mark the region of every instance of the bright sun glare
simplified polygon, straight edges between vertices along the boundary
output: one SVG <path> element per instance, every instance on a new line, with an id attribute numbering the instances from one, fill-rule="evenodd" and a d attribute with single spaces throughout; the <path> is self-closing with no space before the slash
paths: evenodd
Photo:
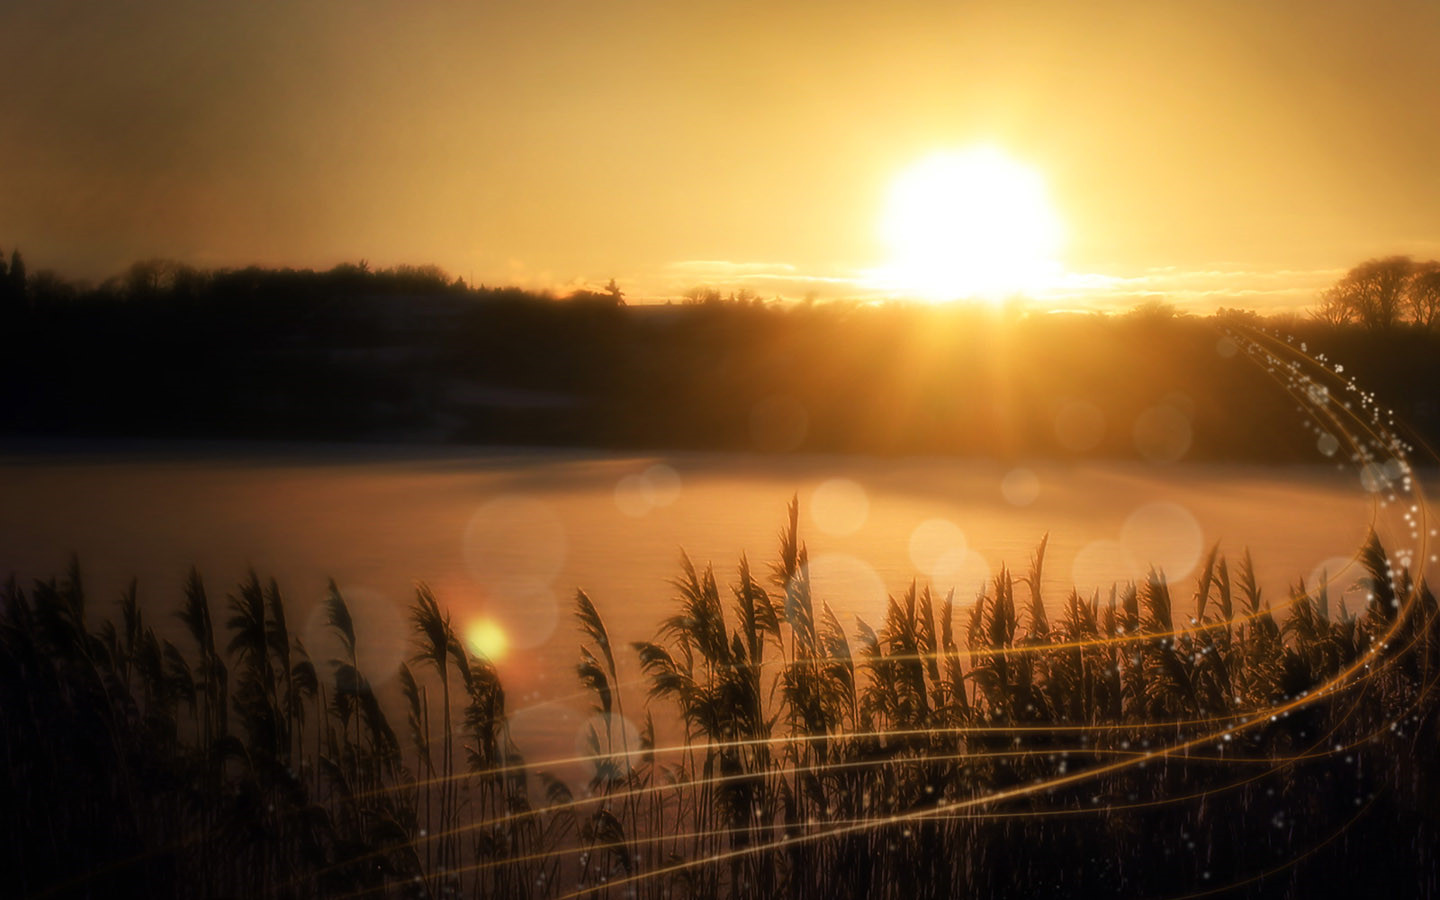
<path id="1" fill-rule="evenodd" d="M 492 661 L 498 661 L 503 658 L 508 648 L 508 637 L 502 627 L 492 619 L 482 619 L 472 621 L 465 630 L 465 638 L 471 652 L 478 656 L 484 657 Z"/>
<path id="2" fill-rule="evenodd" d="M 1057 257 L 1063 237 L 1063 226 L 1048 197 L 1044 181 L 1036 171 L 990 146 L 935 154 L 902 173 L 891 188 L 881 225 L 881 234 L 891 252 L 890 261 L 877 272 L 876 286 L 935 302 L 977 297 L 993 301 L 1016 295 L 1038 293 L 1055 284 L 1063 271 Z"/>

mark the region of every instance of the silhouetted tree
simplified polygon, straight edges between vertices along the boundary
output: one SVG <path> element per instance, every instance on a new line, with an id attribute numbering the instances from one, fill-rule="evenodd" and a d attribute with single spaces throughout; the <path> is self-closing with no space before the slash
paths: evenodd
<path id="1" fill-rule="evenodd" d="M 612 280 L 610 284 L 604 291 L 580 290 L 573 292 L 564 299 L 569 303 L 602 308 L 617 308 L 625 305 L 623 297 Z"/>
<path id="2" fill-rule="evenodd" d="M 624 295 L 613 276 L 607 283 L 604 290 L 613 299 L 615 306 L 620 306 L 625 305 Z"/>
<path id="3" fill-rule="evenodd" d="M 16 309 L 26 306 L 27 280 L 26 271 L 23 259 L 17 248 L 11 254 L 8 270 L 3 264 L 3 255 L 0 255 L 0 309 Z"/>
<path id="4" fill-rule="evenodd" d="M 153 296 L 159 293 L 163 285 L 164 263 L 160 260 L 145 260 L 133 263 L 124 275 L 124 284 L 127 295 L 133 299 L 141 299 Z"/>
<path id="5" fill-rule="evenodd" d="M 1318 304 L 1311 311 L 1310 315 L 1317 321 L 1329 326 L 1336 327 L 1344 326 L 1355 322 L 1354 311 L 1339 293 L 1331 289 L 1322 293 Z"/>
<path id="6" fill-rule="evenodd" d="M 72 302 L 81 295 L 81 289 L 52 270 L 45 269 L 28 276 L 26 287 L 26 299 L 31 307 L 40 308 L 53 307 L 59 304 Z"/>
<path id="7" fill-rule="evenodd" d="M 685 303 L 696 305 L 719 305 L 722 301 L 722 295 L 719 289 L 711 287 L 695 287 L 685 292 L 683 299 Z"/>
<path id="8" fill-rule="evenodd" d="M 1135 306 L 1128 314 L 1132 319 L 1143 321 L 1162 321 L 1172 319 L 1179 315 L 1175 305 L 1160 298 L 1152 297 Z"/>
<path id="9" fill-rule="evenodd" d="M 1407 288 L 1407 297 L 1411 318 L 1414 323 L 1425 328 L 1431 328 L 1440 323 L 1440 261 L 1430 261 L 1418 265 L 1410 278 Z"/>
<path id="10" fill-rule="evenodd" d="M 1351 269 L 1342 279 L 1322 295 L 1318 318 L 1333 323 L 1356 322 L 1372 329 L 1394 328 L 1402 319 L 1406 304 L 1406 288 L 1416 264 L 1407 256 L 1393 256 L 1368 260 Z"/>

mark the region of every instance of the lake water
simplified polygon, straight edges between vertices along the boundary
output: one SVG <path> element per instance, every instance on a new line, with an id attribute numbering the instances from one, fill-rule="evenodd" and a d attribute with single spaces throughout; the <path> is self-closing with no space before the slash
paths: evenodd
<path id="1" fill-rule="evenodd" d="M 576 588 L 586 589 L 604 615 L 616 647 L 647 638 L 675 607 L 673 587 L 682 547 L 698 565 L 713 563 L 723 586 L 731 584 L 742 552 L 767 576 L 790 496 L 798 494 L 817 598 L 828 601 L 848 630 L 857 615 L 878 628 L 887 592 L 900 592 L 917 576 L 955 594 L 961 610 L 1002 564 L 1023 572 L 1042 535 L 1050 534 L 1044 584 L 1049 605 L 1058 604 L 1073 583 L 1087 593 L 1158 562 L 1175 581 L 1190 575 L 1203 551 L 1216 541 L 1235 559 L 1248 546 L 1268 596 L 1282 604 L 1289 584 L 1343 568 L 1375 519 L 1385 528 L 1387 514 L 1354 475 L 1331 468 L 1036 463 L 1024 465 L 928 458 L 770 457 L 703 454 L 636 456 L 590 453 L 176 444 L 80 452 L 12 453 L 0 468 L 0 569 L 28 579 L 61 573 L 71 553 L 79 555 L 94 610 L 108 612 L 128 578 L 135 576 L 151 620 L 173 630 L 185 572 L 198 565 L 218 606 L 249 567 L 276 578 L 289 601 L 292 625 L 319 661 L 336 654 L 318 611 L 328 577 L 340 584 L 356 618 L 362 666 L 377 685 L 393 687 L 395 665 L 412 653 L 405 609 L 417 580 L 431 585 L 459 630 L 494 648 L 499 634 L 507 645 L 499 660 L 519 743 L 534 756 L 563 755 L 587 713 L 573 673 L 579 639 L 571 614 Z M 621 654 L 622 680 L 639 677 L 628 650 Z M 1175 590 L 1180 609 L 1189 610 L 1193 581 Z M 629 689 L 634 710 L 644 696 L 637 683 Z"/>

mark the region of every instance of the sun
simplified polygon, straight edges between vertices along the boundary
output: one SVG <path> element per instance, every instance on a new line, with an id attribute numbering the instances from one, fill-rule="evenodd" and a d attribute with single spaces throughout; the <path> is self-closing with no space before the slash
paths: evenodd
<path id="1" fill-rule="evenodd" d="M 494 619 L 482 618 L 471 621 L 465 630 L 465 640 L 470 652 L 493 662 L 501 660 L 508 650 L 509 640 L 505 631 Z"/>
<path id="2" fill-rule="evenodd" d="M 1035 295 L 1056 284 L 1063 270 L 1057 258 L 1065 232 L 1039 173 L 994 147 L 984 146 L 964 150 L 934 153 L 900 174 L 891 188 L 880 225 L 881 236 L 891 252 L 889 261 L 874 274 L 875 287 L 934 302 L 962 299 L 999 300 L 1018 295 Z"/>

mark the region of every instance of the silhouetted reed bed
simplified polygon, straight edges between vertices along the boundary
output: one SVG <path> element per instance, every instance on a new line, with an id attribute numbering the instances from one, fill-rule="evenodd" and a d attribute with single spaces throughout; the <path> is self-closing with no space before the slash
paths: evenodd
<path id="1" fill-rule="evenodd" d="M 1248 554 L 1235 566 L 1213 549 L 1185 588 L 1158 575 L 1089 596 L 1041 597 L 1044 540 L 1023 575 L 1002 568 L 967 611 L 919 586 L 889 600 L 883 622 L 846 631 L 811 584 L 793 502 L 776 561 L 761 572 L 742 559 L 731 586 L 684 561 L 673 611 L 650 641 L 617 645 L 603 623 L 604 598 L 577 597 L 579 679 L 602 717 L 591 735 L 590 782 L 578 791 L 550 772 L 561 761 L 524 758 L 507 731 L 505 692 L 493 664 L 466 649 L 436 598 L 421 586 L 410 609 L 415 655 L 400 669 L 401 709 L 385 709 L 359 665 L 347 601 L 332 586 L 325 611 L 343 650 L 338 660 L 314 660 L 289 627 L 280 588 L 251 575 L 219 606 L 193 573 L 179 614 L 187 638 L 171 642 L 128 589 L 118 622 L 89 620 L 78 568 L 61 579 L 4 589 L 0 629 L 0 723 L 5 764 L 0 862 L 7 894 L 60 896 L 291 897 L 730 897 L 1173 896 L 1225 890 L 1241 895 L 1436 893 L 1437 728 L 1434 683 L 1440 668 L 1440 628 L 1431 590 L 1391 564 L 1373 535 L 1358 555 L 1365 608 L 1349 611 L 1327 584 L 1299 584 L 1274 608 L 1258 587 Z M 622 685 L 618 654 L 636 653 L 644 681 Z M 684 725 L 676 747 L 656 738 L 655 720 Z"/>

